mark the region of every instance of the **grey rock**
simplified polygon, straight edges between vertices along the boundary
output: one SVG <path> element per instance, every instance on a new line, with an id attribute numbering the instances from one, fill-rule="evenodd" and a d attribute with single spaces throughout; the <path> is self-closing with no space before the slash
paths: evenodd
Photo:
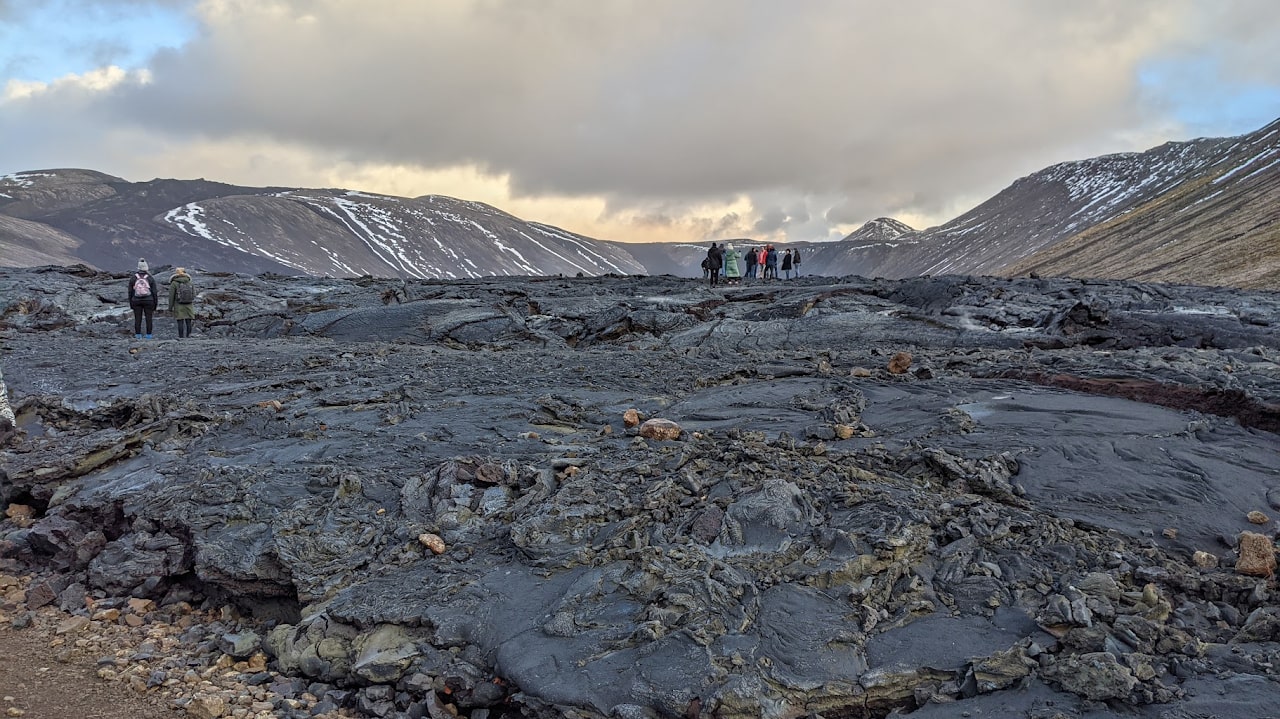
<path id="1" fill-rule="evenodd" d="M 225 634 L 218 638 L 218 646 L 221 651 L 237 659 L 246 659 L 259 650 L 262 642 L 262 637 L 252 630 L 240 632 Z"/>
<path id="2" fill-rule="evenodd" d="M 1138 683 L 1131 670 L 1118 662 L 1115 656 L 1105 652 L 1094 652 L 1060 659 L 1046 675 L 1060 684 L 1063 689 L 1093 702 L 1127 698 Z"/>
<path id="3" fill-rule="evenodd" d="M 50 503 L 35 527 L 6 534 L 11 559 L 61 579 L 53 601 L 77 575 L 102 594 L 190 598 L 244 610 L 182 640 L 211 651 L 234 636 L 256 631 L 290 698 L 319 682 L 333 706 L 364 700 L 370 713 L 432 715 L 431 696 L 447 687 L 463 711 L 518 707 L 528 715 L 599 714 L 630 706 L 657 716 L 685 716 L 693 705 L 727 718 L 894 709 L 981 706 L 1042 689 L 1064 707 L 1109 700 L 1128 711 L 1174 697 L 1157 685 L 1185 663 L 1196 678 L 1224 671 L 1267 677 L 1264 662 L 1197 652 L 1230 640 L 1270 595 L 1228 570 L 1189 571 L 1190 552 L 1234 534 L 1239 512 L 1274 488 L 1275 406 L 1280 398 L 1280 328 L 1255 323 L 1210 334 L 1196 312 L 1241 304 L 1280 310 L 1280 301 L 1265 293 L 1053 279 L 938 278 L 907 281 L 807 278 L 762 292 L 747 285 L 711 300 L 700 283 L 670 277 L 408 281 L 400 304 L 381 304 L 390 281 L 222 276 L 207 296 L 206 334 L 175 365 L 171 345 L 130 343 L 116 319 L 94 319 L 85 292 L 111 297 L 121 277 L 56 271 L 0 271 L 1 296 L 22 298 L 36 285 L 62 318 L 50 329 L 15 311 L 4 318 L 5 378 L 24 425 L 5 457 L 5 493 Z M 682 425 L 680 440 L 654 443 L 624 431 L 621 414 L 629 408 Z M 854 375 L 853 368 L 881 368 L 897 350 L 909 350 L 933 376 Z M 847 440 L 806 431 L 840 424 L 856 430 Z M 444 540 L 438 555 L 417 539 L 428 532 Z M 976 326 L 958 320 L 997 303 Z M 51 473 L 39 457 L 60 457 Z"/>

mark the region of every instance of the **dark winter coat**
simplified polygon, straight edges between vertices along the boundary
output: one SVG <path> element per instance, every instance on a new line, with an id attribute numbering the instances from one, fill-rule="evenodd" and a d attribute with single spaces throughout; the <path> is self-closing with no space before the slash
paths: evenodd
<path id="1" fill-rule="evenodd" d="M 778 252 L 774 249 L 768 249 L 766 256 L 766 266 L 769 267 L 777 268 L 778 260 Z"/>
<path id="2" fill-rule="evenodd" d="M 717 270 L 723 267 L 724 249 L 716 244 L 708 250 L 707 258 L 710 262 L 710 267 Z"/>
<path id="3" fill-rule="evenodd" d="M 132 273 L 128 280 L 128 296 L 130 307 L 145 307 L 149 305 L 153 310 L 158 306 L 158 287 L 154 277 L 147 272 L 143 271 Z M 150 294 L 146 296 L 137 296 L 135 293 L 135 282 L 139 277 L 143 277 L 149 286 Z"/>
<path id="4" fill-rule="evenodd" d="M 190 284 L 192 280 L 190 276 L 185 274 L 175 274 L 171 279 L 169 285 L 169 299 L 168 308 L 172 312 L 173 318 L 178 320 L 189 319 L 195 319 L 196 311 L 195 313 L 194 304 L 185 304 L 177 302 L 177 293 L 179 284 Z"/>
<path id="5" fill-rule="evenodd" d="M 783 271 L 790 271 L 792 268 L 792 256 L 790 252 L 786 252 L 783 256 L 781 265 L 780 269 Z"/>

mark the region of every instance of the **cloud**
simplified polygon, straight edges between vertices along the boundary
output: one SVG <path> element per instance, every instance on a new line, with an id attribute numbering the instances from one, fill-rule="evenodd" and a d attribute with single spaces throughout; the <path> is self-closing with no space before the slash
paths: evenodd
<path id="1" fill-rule="evenodd" d="M 159 51 L 148 61 L 151 82 L 120 82 L 86 99 L 56 92 L 24 96 L 28 119 L 63 115 L 57 126 L 95 136 L 149 138 L 151 150 L 109 172 L 132 177 L 131 166 L 192 168 L 193 175 L 246 184 L 370 183 L 358 189 L 411 195 L 439 192 L 552 215 L 521 215 L 604 236 L 706 239 L 709 233 L 769 233 L 772 239 L 827 239 L 877 216 L 892 215 L 919 227 L 943 221 L 1019 177 L 1054 162 L 1158 144 L 1180 127 L 1175 103 L 1141 80 L 1152 64 L 1212 58 L 1211 71 L 1196 82 L 1280 86 L 1274 27 L 1280 26 L 1280 4 L 1260 1 L 1080 0 L 1068 3 L 823 0 L 729 0 L 612 2 L 481 0 L 440 3 L 380 3 L 374 13 L 365 3 L 205 0 L 198 5 L 202 31 L 181 47 Z M 184 147 L 221 149 L 185 154 L 204 163 L 182 162 Z M 40 147 L 22 154 L 39 168 Z M 252 147 L 253 162 L 232 153 Z"/>

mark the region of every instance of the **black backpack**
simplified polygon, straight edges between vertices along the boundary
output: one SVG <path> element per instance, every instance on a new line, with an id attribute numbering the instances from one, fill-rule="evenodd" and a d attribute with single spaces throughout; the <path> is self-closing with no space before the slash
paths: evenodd
<path id="1" fill-rule="evenodd" d="M 176 283 L 175 297 L 178 304 L 191 304 L 194 302 L 196 295 L 192 282 L 187 281 Z"/>

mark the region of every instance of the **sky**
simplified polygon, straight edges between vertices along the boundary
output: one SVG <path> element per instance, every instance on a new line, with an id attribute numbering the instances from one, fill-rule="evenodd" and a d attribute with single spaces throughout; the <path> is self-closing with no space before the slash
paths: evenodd
<path id="1" fill-rule="evenodd" d="M 1280 6 L 1275 0 L 0 0 L 0 173 L 71 167 L 97 170 L 131 181 L 202 178 L 247 186 L 336 187 L 408 197 L 437 194 L 485 202 L 518 216 L 601 239 L 628 241 L 697 241 L 741 237 L 779 242 L 836 240 L 876 217 L 893 217 L 921 230 L 950 220 L 1024 176 L 1058 162 L 1147 149 L 1167 141 L 1243 134 L 1280 118 Z"/>

